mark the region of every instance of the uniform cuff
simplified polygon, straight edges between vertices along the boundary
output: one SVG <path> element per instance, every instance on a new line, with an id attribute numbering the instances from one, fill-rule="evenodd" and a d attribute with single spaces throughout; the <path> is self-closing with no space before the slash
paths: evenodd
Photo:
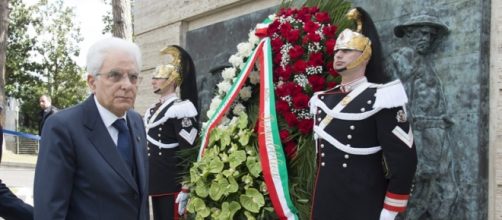
<path id="1" fill-rule="evenodd" d="M 406 208 L 409 197 L 409 194 L 396 194 L 388 192 L 387 192 L 385 197 L 384 204 L 384 208 L 390 211 L 400 212 L 404 212 Z"/>

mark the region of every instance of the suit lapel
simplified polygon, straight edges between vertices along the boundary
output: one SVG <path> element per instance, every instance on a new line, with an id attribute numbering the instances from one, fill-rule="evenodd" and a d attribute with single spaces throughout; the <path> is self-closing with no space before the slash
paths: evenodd
<path id="1" fill-rule="evenodd" d="M 87 134 L 89 139 L 100 154 L 103 158 L 112 168 L 120 176 L 133 188 L 138 191 L 137 185 L 131 173 L 127 167 L 123 160 L 120 156 L 112 139 L 99 114 L 96 104 L 92 95 L 83 103 L 86 114 L 84 114 L 84 125 L 90 130 Z"/>

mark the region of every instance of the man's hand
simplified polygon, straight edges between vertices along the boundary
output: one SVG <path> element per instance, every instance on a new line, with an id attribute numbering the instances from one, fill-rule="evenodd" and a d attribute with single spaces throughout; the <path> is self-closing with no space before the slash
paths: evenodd
<path id="1" fill-rule="evenodd" d="M 183 188 L 179 193 L 176 198 L 175 203 L 178 204 L 178 213 L 181 217 L 185 212 L 185 211 L 189 195 L 189 190 Z"/>
<path id="2" fill-rule="evenodd" d="M 398 213 L 399 212 L 390 211 L 386 209 L 382 209 L 379 220 L 394 220 Z"/>

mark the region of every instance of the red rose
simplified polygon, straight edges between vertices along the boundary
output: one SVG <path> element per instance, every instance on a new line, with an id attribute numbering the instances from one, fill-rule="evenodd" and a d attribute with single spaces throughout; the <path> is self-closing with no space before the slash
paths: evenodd
<path id="1" fill-rule="evenodd" d="M 306 62 L 302 60 L 300 60 L 296 61 L 293 65 L 293 70 L 296 72 L 304 72 L 307 66 Z"/>
<path id="2" fill-rule="evenodd" d="M 285 85 L 285 84 L 280 85 L 282 86 L 277 86 L 275 90 L 277 96 L 279 97 L 283 97 L 289 95 L 289 91 Z"/>
<path id="3" fill-rule="evenodd" d="M 284 151 L 289 160 L 295 157 L 297 150 L 297 145 L 294 141 L 290 141 L 285 143 L 284 144 Z"/>
<path id="4" fill-rule="evenodd" d="M 334 54 L 334 49 L 336 44 L 336 40 L 334 39 L 331 39 L 327 40 L 325 44 L 326 46 L 325 50 L 328 55 L 333 56 Z"/>
<path id="5" fill-rule="evenodd" d="M 311 14 L 314 14 L 318 12 L 319 10 L 320 9 L 316 6 L 309 8 Z"/>
<path id="6" fill-rule="evenodd" d="M 281 48 L 284 44 L 280 38 L 273 38 L 271 41 L 271 45 L 274 52 L 274 56 L 276 54 L 281 54 L 277 52 L 279 52 Z"/>
<path id="7" fill-rule="evenodd" d="M 321 38 L 317 33 L 313 32 L 309 32 L 307 35 L 307 37 L 310 41 L 314 42 L 318 42 L 322 39 Z"/>
<path id="8" fill-rule="evenodd" d="M 267 32 L 268 36 L 271 36 L 278 31 L 280 23 L 279 20 L 276 20 L 270 24 L 267 29 Z"/>
<path id="9" fill-rule="evenodd" d="M 330 89 L 338 85 L 338 83 L 334 82 L 328 82 L 327 84 L 327 88 Z"/>
<path id="10" fill-rule="evenodd" d="M 324 77 L 320 75 L 313 75 L 308 77 L 309 84 L 311 85 L 312 89 L 314 92 L 323 90 L 325 87 L 324 88 L 325 81 Z"/>
<path id="11" fill-rule="evenodd" d="M 289 136 L 289 131 L 285 130 L 281 130 L 279 133 L 279 135 L 281 139 L 281 140 L 285 141 Z"/>
<path id="12" fill-rule="evenodd" d="M 315 17 L 318 22 L 322 23 L 326 23 L 330 22 L 330 18 L 328 13 L 326 12 L 319 12 L 315 14 Z"/>
<path id="13" fill-rule="evenodd" d="M 282 114 L 285 120 L 290 127 L 294 127 L 298 124 L 298 120 L 295 114 L 291 112 L 286 112 Z"/>
<path id="14" fill-rule="evenodd" d="M 279 31 L 280 29 L 280 34 L 283 36 L 285 36 L 289 34 L 291 32 L 292 28 L 291 24 L 289 23 L 284 23 L 280 26 Z"/>
<path id="15" fill-rule="evenodd" d="M 303 90 L 301 86 L 293 82 L 290 82 L 289 85 L 288 89 L 289 89 L 291 95 L 294 96 L 298 95 L 299 94 L 303 94 Z"/>
<path id="16" fill-rule="evenodd" d="M 279 67 L 277 70 L 277 75 L 283 79 L 281 80 L 285 80 L 289 79 L 292 73 L 292 70 L 290 66 L 286 66 L 286 68 Z"/>
<path id="17" fill-rule="evenodd" d="M 306 21 L 304 27 L 304 31 L 308 33 L 315 33 L 319 27 L 319 25 L 311 21 Z"/>
<path id="18" fill-rule="evenodd" d="M 318 66 L 323 64 L 323 54 L 318 52 L 316 53 L 312 53 L 309 58 L 309 64 L 313 65 L 314 66 Z"/>
<path id="19" fill-rule="evenodd" d="M 273 61 L 275 65 L 279 65 L 281 62 L 282 58 L 282 54 L 280 53 L 276 53 L 274 57 L 273 56 Z"/>
<path id="20" fill-rule="evenodd" d="M 294 108 L 299 109 L 307 108 L 308 106 L 309 97 L 306 95 L 302 93 L 300 94 L 296 94 L 298 95 L 293 96 L 293 104 Z"/>
<path id="21" fill-rule="evenodd" d="M 334 38 L 336 33 L 337 27 L 333 25 L 330 24 L 330 25 L 325 26 L 322 31 L 323 31 L 323 34 L 328 38 Z"/>
<path id="22" fill-rule="evenodd" d="M 289 52 L 289 54 L 291 58 L 291 60 L 295 60 L 301 57 L 304 53 L 304 52 L 303 48 L 299 45 L 295 45 Z"/>
<path id="23" fill-rule="evenodd" d="M 290 108 L 287 102 L 279 99 L 276 102 L 276 108 L 279 113 L 282 114 L 286 113 L 290 111 Z"/>
<path id="24" fill-rule="evenodd" d="M 293 43 L 297 41 L 299 39 L 300 35 L 300 30 L 295 29 L 291 31 L 290 30 L 289 34 L 287 34 L 284 36 L 287 41 Z"/>
<path id="25" fill-rule="evenodd" d="M 304 134 L 308 134 L 312 132 L 313 126 L 313 120 L 309 119 L 306 119 L 299 121 L 298 126 L 298 130 L 299 128 L 300 133 Z"/>
<path id="26" fill-rule="evenodd" d="M 311 20 L 311 14 L 310 14 L 308 9 L 306 8 L 302 8 L 302 9 L 298 11 L 298 14 L 297 19 L 302 20 L 300 21 L 306 22 Z"/>

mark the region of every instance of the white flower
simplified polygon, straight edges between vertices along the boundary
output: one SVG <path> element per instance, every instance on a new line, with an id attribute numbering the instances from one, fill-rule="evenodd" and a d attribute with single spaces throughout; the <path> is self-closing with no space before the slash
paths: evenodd
<path id="1" fill-rule="evenodd" d="M 233 55 L 229 58 L 229 62 L 235 67 L 238 67 L 243 64 L 243 58 L 237 55 Z"/>
<path id="2" fill-rule="evenodd" d="M 255 85 L 259 82 L 260 78 L 259 72 L 255 71 L 252 71 L 249 76 L 249 77 L 251 84 L 254 84 Z"/>
<path id="3" fill-rule="evenodd" d="M 222 71 L 221 75 L 222 74 L 223 79 L 228 80 L 230 80 L 234 78 L 235 76 L 236 71 L 235 68 L 226 68 Z"/>
<path id="4" fill-rule="evenodd" d="M 229 82 L 230 81 L 225 80 L 217 84 L 218 88 L 219 88 L 219 92 L 220 94 L 225 93 L 230 89 L 231 85 Z"/>
<path id="5" fill-rule="evenodd" d="M 236 104 L 238 105 L 235 105 L 232 112 L 234 113 L 232 114 L 238 115 L 245 110 L 245 106 L 240 103 Z"/>
<path id="6" fill-rule="evenodd" d="M 302 74 L 298 74 L 300 75 L 295 75 L 294 78 L 294 82 L 295 82 L 303 88 L 308 84 L 308 80 L 306 76 Z"/>
<path id="7" fill-rule="evenodd" d="M 209 119 L 212 117 L 215 112 L 215 110 L 213 109 L 209 109 L 211 110 L 208 110 L 206 114 Z"/>
<path id="8" fill-rule="evenodd" d="M 245 101 L 246 101 L 250 98 L 252 94 L 251 93 L 251 87 L 249 86 L 245 86 L 247 87 L 243 87 L 240 92 L 240 98 Z"/>
<path id="9" fill-rule="evenodd" d="M 212 110 L 214 112 L 218 108 L 222 101 L 219 97 L 220 96 L 216 96 L 212 99 L 209 109 Z"/>
<path id="10" fill-rule="evenodd" d="M 239 43 L 237 46 L 239 56 L 243 57 L 247 57 L 251 54 L 253 47 L 253 45 L 251 43 L 247 42 L 242 42 L 244 43 Z"/>
<path id="11" fill-rule="evenodd" d="M 267 17 L 272 21 L 274 21 L 276 18 L 276 14 L 272 14 Z"/>
<path id="12" fill-rule="evenodd" d="M 258 44 L 260 39 L 259 38 L 257 35 L 256 37 L 255 30 L 252 30 L 248 35 L 248 42 L 252 44 L 252 45 L 256 45 Z"/>

